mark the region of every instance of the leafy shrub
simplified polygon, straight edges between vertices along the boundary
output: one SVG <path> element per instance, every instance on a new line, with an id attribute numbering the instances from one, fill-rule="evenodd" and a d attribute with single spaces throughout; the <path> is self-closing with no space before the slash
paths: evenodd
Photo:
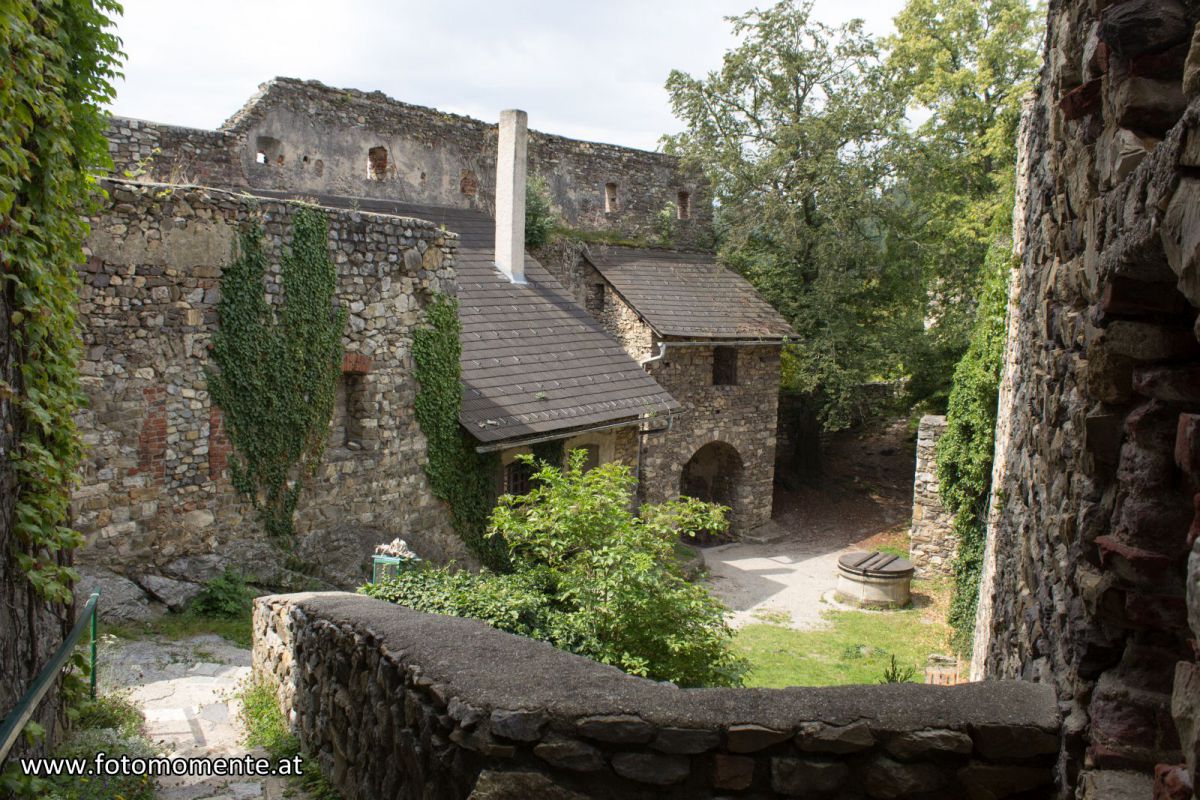
<path id="1" fill-rule="evenodd" d="M 431 613 L 479 619 L 501 630 L 538 639 L 548 639 L 559 624 L 554 618 L 560 615 L 554 607 L 545 585 L 529 573 L 498 574 L 489 572 L 477 574 L 427 566 L 422 566 L 404 571 L 385 581 L 364 586 L 360 591 L 370 596 Z"/>
<path id="2" fill-rule="evenodd" d="M 239 619 L 246 616 L 252 608 L 253 593 L 247 585 L 243 576 L 231 568 L 227 568 L 223 574 L 207 582 L 201 591 L 192 602 L 189 610 L 197 615 L 222 619 Z"/>
<path id="3" fill-rule="evenodd" d="M 902 667 L 898 664 L 896 656 L 892 655 L 890 661 L 890 665 L 886 667 L 880 681 L 881 684 L 904 683 L 912 682 L 916 673 L 915 668 L 911 666 L 906 666 Z"/>
<path id="4" fill-rule="evenodd" d="M 404 573 L 382 585 L 362 587 L 361 592 L 429 612 L 475 617 L 504 630 L 536 638 L 634 674 L 684 685 L 739 685 L 747 663 L 730 649 L 732 634 L 724 619 L 724 607 L 702 587 L 686 581 L 673 554 L 678 536 L 728 528 L 724 508 L 688 498 L 659 505 L 645 505 L 636 516 L 630 509 L 635 480 L 627 467 L 613 462 L 585 472 L 586 452 L 572 451 L 563 470 L 541 461 L 533 477 L 533 488 L 527 496 L 503 496 L 492 515 L 489 537 L 503 543 L 509 551 L 512 574 L 451 572 L 428 568 Z"/>
<path id="5" fill-rule="evenodd" d="M 526 197 L 525 220 L 525 246 L 532 248 L 540 247 L 547 242 L 554 228 L 555 221 L 550 202 L 548 188 L 544 179 L 539 176 L 534 176 L 528 179 Z"/>
<path id="6" fill-rule="evenodd" d="M 144 718 L 138 705 L 122 694 L 111 694 L 85 700 L 78 706 L 74 715 L 75 725 L 80 729 L 88 730 L 111 729 L 126 737 L 136 737 L 142 734 Z"/>
<path id="7" fill-rule="evenodd" d="M 156 790 L 154 779 L 147 775 L 129 775 L 119 774 L 114 776 L 90 774 L 79 776 L 58 776 L 48 779 L 50 788 L 42 797 L 46 800 L 112 800 L 117 797 L 126 800 L 155 800 Z M 132 758 L 154 758 L 162 755 L 161 751 L 142 738 L 131 738 L 112 728 L 82 730 L 71 736 L 55 753 L 56 758 L 83 758 L 89 762 L 89 773 L 95 769 L 95 755 L 103 752 L 108 759 L 119 759 L 126 755 Z"/>

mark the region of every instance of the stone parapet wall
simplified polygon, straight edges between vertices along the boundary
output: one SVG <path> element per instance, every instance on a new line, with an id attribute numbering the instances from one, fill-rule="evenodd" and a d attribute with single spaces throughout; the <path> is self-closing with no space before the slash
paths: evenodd
<path id="1" fill-rule="evenodd" d="M 956 546 L 953 534 L 953 516 L 944 507 L 940 498 L 936 454 L 938 442 L 946 430 L 946 416 L 927 415 L 921 418 L 918 429 L 914 483 L 912 521 L 910 531 L 910 559 L 920 576 L 949 576 L 953 574 Z"/>
<path id="2" fill-rule="evenodd" d="M 165 183 L 204 185 L 230 188 L 247 186 L 237 155 L 239 140 L 237 136 L 221 131 L 210 131 L 118 117 L 112 117 L 106 135 L 116 177 L 137 180 L 151 180 Z"/>
<path id="3" fill-rule="evenodd" d="M 204 372 L 217 319 L 221 275 L 241 225 L 254 218 L 262 223 L 271 268 L 266 292 L 278 300 L 278 258 L 289 244 L 296 205 L 201 188 L 104 181 L 108 195 L 91 224 L 81 271 L 80 303 L 84 356 L 80 369 L 88 400 L 77 418 L 88 451 L 73 499 L 73 523 L 88 539 L 80 558 L 132 578 L 168 605 L 178 605 L 194 592 L 194 582 L 210 578 L 228 563 L 271 585 L 286 585 L 283 555 L 267 546 L 250 506 L 233 491 L 228 474 L 229 443 L 223 432 L 220 410 L 210 403 Z M 329 244 L 338 274 L 338 299 L 348 313 L 341 393 L 352 392 L 355 441 L 332 441 L 319 471 L 302 494 L 297 516 L 296 556 L 337 586 L 357 586 L 375 543 L 405 537 L 424 558 L 466 558 L 424 476 L 425 440 L 413 415 L 412 331 L 424 321 L 423 308 L 435 292 L 455 293 L 455 238 L 426 221 L 324 209 L 329 225 Z"/>
<path id="4" fill-rule="evenodd" d="M 256 600 L 253 662 L 257 677 L 278 682 L 280 704 L 302 742 L 346 800 L 392 797 L 485 798 L 670 798 L 755 797 L 879 798 L 1042 797 L 1051 795 L 1059 723 L 1051 689 L 1030 683 L 1006 682 L 941 687 L 912 684 L 772 690 L 684 689 L 639 678 L 538 642 L 498 631 L 478 621 L 422 613 L 358 595 L 331 593 L 272 596 Z"/>
<path id="5" fill-rule="evenodd" d="M 1200 348 L 1194 330 L 1200 299 L 1200 30 L 1200 6 L 1194 2 L 1055 0 L 1049 4 L 1046 62 L 1028 111 L 1022 142 L 1018 267 L 1014 271 L 985 570 L 975 646 L 975 674 L 1040 681 L 1055 686 L 1065 720 L 1060 777 L 1080 797 L 1117 797 L 1111 772 L 1139 772 L 1147 785 L 1154 770 L 1183 782 L 1196 767 L 1199 694 L 1194 640 L 1200 631 L 1200 557 L 1196 542 L 1200 440 L 1190 419 L 1200 405 Z"/>

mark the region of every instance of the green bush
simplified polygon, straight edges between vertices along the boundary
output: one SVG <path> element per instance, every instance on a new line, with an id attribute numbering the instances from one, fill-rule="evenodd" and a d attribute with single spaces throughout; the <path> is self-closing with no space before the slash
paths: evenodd
<path id="1" fill-rule="evenodd" d="M 146 775 L 120 775 L 112 776 L 91 774 L 82 776 L 58 776 L 48 779 L 49 787 L 41 797 L 45 800 L 112 800 L 117 797 L 126 800 L 155 800 L 156 786 L 153 778 Z M 84 758 L 91 762 L 89 770 L 94 769 L 94 757 L 101 752 L 109 759 L 118 759 L 126 755 L 132 758 L 154 758 L 162 755 L 161 751 L 144 739 L 128 737 L 112 727 L 81 731 L 71 736 L 55 753 L 56 758 Z"/>
<path id="2" fill-rule="evenodd" d="M 954 516 L 953 533 L 957 541 L 953 593 L 948 618 L 953 630 L 952 645 L 957 653 L 968 657 L 971 652 L 986 531 L 986 513 L 991 481 L 999 382 L 1001 373 L 1006 329 L 1008 259 L 1001 247 L 995 245 L 989 253 L 986 268 L 988 273 L 980 299 L 976 324 L 968 350 L 956 367 L 947 413 L 947 429 L 937 447 L 938 473 L 943 504 Z"/>
<path id="3" fill-rule="evenodd" d="M 361 591 L 370 596 L 430 613 L 479 619 L 501 630 L 538 639 L 549 639 L 559 624 L 557 618 L 561 616 L 553 604 L 544 584 L 528 573 L 499 574 L 488 572 L 476 574 L 464 571 L 453 572 L 445 568 L 422 566 L 401 572 L 388 580 L 362 587 Z"/>
<path id="4" fill-rule="evenodd" d="M 200 616 L 222 619 L 239 619 L 245 617 L 250 612 L 254 595 L 241 573 L 228 567 L 223 574 L 205 583 L 204 587 L 192 602 L 189 611 Z"/>
<path id="5" fill-rule="evenodd" d="M 550 202 L 548 188 L 544 179 L 539 176 L 532 176 L 527 183 L 525 218 L 525 245 L 530 248 L 539 248 L 548 241 L 555 225 L 555 221 Z"/>
<path id="6" fill-rule="evenodd" d="M 502 543 L 509 552 L 510 574 L 452 572 L 428 568 L 407 572 L 381 585 L 362 587 L 364 593 L 424 611 L 479 618 L 503 630 L 533 637 L 635 674 L 688 686 L 739 685 L 747 663 L 730 649 L 732 633 L 724 620 L 724 607 L 702 587 L 687 582 L 673 553 L 679 537 L 698 530 L 726 530 L 725 509 L 688 498 L 660 505 L 645 505 L 636 516 L 630 509 L 635 480 L 626 466 L 610 463 L 585 472 L 585 451 L 572 452 L 563 470 L 541 461 L 528 496 L 503 496 L 491 517 L 490 538 Z"/>
<path id="7" fill-rule="evenodd" d="M 87 730 L 112 729 L 126 737 L 136 737 L 142 735 L 144 718 L 138 705 L 122 694 L 108 694 L 85 700 L 79 704 L 73 715 L 75 724 L 78 729 Z"/>

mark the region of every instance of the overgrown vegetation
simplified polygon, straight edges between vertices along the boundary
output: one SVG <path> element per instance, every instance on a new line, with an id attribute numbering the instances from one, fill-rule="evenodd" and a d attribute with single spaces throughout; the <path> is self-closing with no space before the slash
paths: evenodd
<path id="1" fill-rule="evenodd" d="M 970 657 L 986 533 L 988 496 L 990 491 L 999 382 L 1002 368 L 1010 257 L 1002 246 L 989 252 L 988 265 L 989 274 L 979 301 L 979 314 L 969 347 L 955 371 L 947 416 L 947 428 L 938 445 L 937 458 L 941 499 L 946 509 L 954 515 L 953 534 L 958 541 L 954 568 L 954 592 L 949 612 L 949 621 L 954 631 L 953 644 L 956 653 Z"/>
<path id="2" fill-rule="evenodd" d="M 526 192 L 525 215 L 525 245 L 529 248 L 539 248 L 548 241 L 555 225 L 555 218 L 552 211 L 548 188 L 543 177 L 534 175 L 528 179 Z"/>
<path id="3" fill-rule="evenodd" d="M 389 582 L 363 587 L 362 592 L 423 610 L 480 618 L 501 629 L 551 642 L 561 648 L 614 665 L 630 673 L 687 686 L 739 685 L 745 664 L 730 648 L 731 632 L 724 620 L 724 608 L 702 587 L 688 582 L 679 569 L 674 547 L 681 534 L 726 529 L 725 509 L 688 498 L 660 505 L 644 505 L 636 516 L 629 508 L 635 481 L 627 467 L 611 462 L 585 472 L 586 451 L 575 450 L 561 469 L 540 461 L 528 495 L 502 497 L 491 518 L 490 538 L 508 549 L 511 575 L 455 573 L 430 568 L 402 574 Z"/>
<path id="4" fill-rule="evenodd" d="M 139 707 L 118 693 L 85 700 L 68 710 L 73 729 L 66 739 L 53 753 L 53 758 L 64 759 L 80 758 L 88 762 L 87 774 L 72 776 L 63 775 L 44 778 L 21 775 L 10 769 L 0 780 L 0 789 L 9 793 L 5 796 L 43 800 L 155 800 L 156 786 L 153 778 L 145 775 L 95 775 L 95 756 L 103 752 L 108 759 L 133 758 L 148 758 L 161 755 L 161 751 L 148 740 L 144 733 L 144 718 Z"/>
<path id="5" fill-rule="evenodd" d="M 238 695 L 241 705 L 240 716 L 247 732 L 245 744 L 249 747 L 262 747 L 273 758 L 277 760 L 301 756 L 301 774 L 293 778 L 294 783 L 308 800 L 341 800 L 341 796 L 332 786 L 321 771 L 317 762 L 302 753 L 299 740 L 289 729 L 277 699 L 277 686 L 264 679 L 251 679 L 241 686 Z"/>
<path id="6" fill-rule="evenodd" d="M 281 258 L 282 301 L 275 307 L 267 300 L 265 280 L 269 265 L 263 248 L 261 227 L 253 221 L 241 232 L 229 266 L 222 272 L 218 330 L 213 337 L 210 366 L 205 370 L 212 401 L 223 411 L 226 430 L 233 447 L 229 464 L 233 487 L 252 503 L 266 532 L 286 542 L 293 532 L 293 515 L 304 484 L 318 469 L 326 445 L 343 351 L 342 338 L 348 314 L 336 301 L 337 273 L 329 254 L 327 222 L 318 210 L 300 207 L 294 213 L 292 246 Z"/>
<path id="7" fill-rule="evenodd" d="M 228 567 L 221 575 L 205 583 L 201 591 L 192 602 L 189 609 L 199 616 L 229 620 L 245 619 L 251 613 L 254 594 L 247 585 L 244 577 L 239 571 Z"/>
<path id="8" fill-rule="evenodd" d="M 427 461 L 424 467 L 435 496 L 447 503 L 456 533 L 484 565 L 496 570 L 507 569 L 507 557 L 501 544 L 485 536 L 488 516 L 495 496 L 495 475 L 499 465 L 498 455 L 476 453 L 474 441 L 462 427 L 458 417 L 461 404 L 461 327 L 457 314 L 457 300 L 439 294 L 431 299 L 425 309 L 427 325 L 415 331 L 413 337 L 414 373 L 419 386 L 415 401 L 415 415 L 427 442 Z"/>
<path id="9" fill-rule="evenodd" d="M 785 352 L 784 387 L 816 398 L 826 431 L 853 424 L 863 384 L 907 380 L 910 401 L 946 401 L 953 365 L 965 350 L 996 220 L 1010 206 L 1019 102 L 1037 65 L 1038 13 L 1023 0 L 911 0 L 897 19 L 897 35 L 882 41 L 869 36 L 860 19 L 833 27 L 814 20 L 811 1 L 785 0 L 730 19 L 739 43 L 726 54 L 720 68 L 702 77 L 673 71 L 666 83 L 672 106 L 686 130 L 664 140 L 665 148 L 705 171 L 713 185 L 721 258 L 748 278 L 789 321 L 798 335 Z M 927 118 L 914 130 L 905 116 Z"/>
<path id="10" fill-rule="evenodd" d="M 69 565 L 69 552 L 83 543 L 80 535 L 68 526 L 68 501 L 83 448 L 72 416 L 83 400 L 77 372 L 81 346 L 76 321 L 77 283 L 76 265 L 84 261 L 81 245 L 88 228 L 82 216 L 94 207 L 92 173 L 112 166 L 104 135 L 107 119 L 100 109 L 115 97 L 112 82 L 119 76 L 120 44 L 111 27 L 111 17 L 121 12 L 120 4 L 107 0 L 72 0 L 54 3 L 16 0 L 4 4 L 0 46 L 7 56 L 0 68 L 0 129 L 0 262 L 3 266 L 5 308 L 17 369 L 13 384 L 0 379 L 0 396 L 13 402 L 15 450 L 9 459 L 17 479 L 8 553 L 37 597 L 69 605 L 77 574 Z"/>

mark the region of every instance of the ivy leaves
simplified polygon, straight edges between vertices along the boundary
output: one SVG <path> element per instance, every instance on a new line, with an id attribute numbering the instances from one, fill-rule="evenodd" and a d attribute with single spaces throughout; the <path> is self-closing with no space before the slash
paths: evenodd
<path id="1" fill-rule="evenodd" d="M 76 322 L 77 280 L 75 265 L 83 261 L 81 246 L 87 231 L 83 218 L 94 201 L 91 173 L 110 166 L 104 132 L 108 120 L 100 109 L 115 96 L 112 86 L 120 60 L 119 41 L 112 33 L 109 15 L 121 11 L 111 0 L 67 0 L 51 3 L 28 0 L 0 0 L 0 49 L 8 55 L 0 69 L 0 233 L 0 255 L 9 329 L 18 370 L 10 390 L 15 410 L 13 465 L 17 483 L 12 521 L 12 554 L 37 596 L 70 604 L 76 572 L 68 566 L 68 552 L 82 544 L 82 536 L 68 526 L 70 493 L 83 450 L 72 416 L 83 400 L 77 370 L 81 346 Z"/>
<path id="2" fill-rule="evenodd" d="M 413 337 L 414 373 L 419 385 L 415 401 L 415 416 L 426 438 L 427 459 L 425 470 L 435 496 L 447 503 L 455 531 L 473 553 L 486 565 L 497 570 L 507 570 L 508 560 L 503 545 L 484 536 L 495 493 L 495 478 L 498 461 L 497 455 L 476 453 L 469 435 L 462 429 L 458 417 L 462 399 L 460 326 L 455 299 L 438 294 L 434 296 L 425 308 L 427 326 L 416 330 Z"/>
<path id="3" fill-rule="evenodd" d="M 312 209 L 298 208 L 293 218 L 293 246 L 281 259 L 280 280 L 283 301 L 274 309 L 265 297 L 268 262 L 263 249 L 261 227 L 255 222 L 240 233 L 230 264 L 222 274 L 219 328 L 212 342 L 212 366 L 205 369 L 212 401 L 224 412 L 226 430 L 234 449 L 230 464 L 231 480 L 236 490 L 251 501 L 265 530 L 274 537 L 289 537 L 294 531 L 294 512 L 305 481 L 315 473 L 323 457 L 343 354 L 342 337 L 348 314 L 336 301 L 337 272 L 328 251 L 328 228 L 323 214 Z"/>

